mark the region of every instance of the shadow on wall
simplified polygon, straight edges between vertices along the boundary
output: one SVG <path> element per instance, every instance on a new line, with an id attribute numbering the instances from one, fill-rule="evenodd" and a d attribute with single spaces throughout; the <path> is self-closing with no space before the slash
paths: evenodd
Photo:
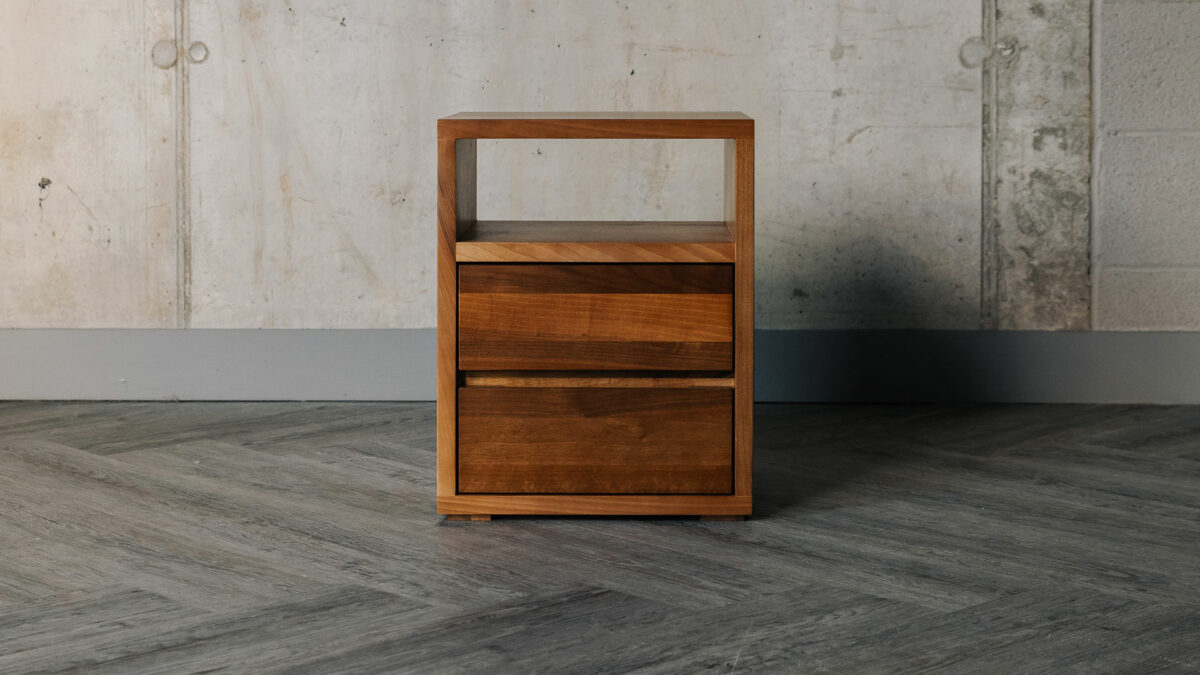
<path id="1" fill-rule="evenodd" d="M 963 324 L 965 298 L 958 297 L 956 306 L 946 307 L 949 261 L 930 260 L 929 255 L 908 250 L 912 243 L 860 236 L 796 256 L 803 271 L 781 269 L 779 256 L 772 261 L 777 278 L 762 281 L 783 286 L 757 289 L 777 299 L 785 293 L 798 312 L 811 312 L 802 323 L 864 327 L 851 329 L 758 331 L 756 335 L 756 400 L 807 402 L 948 402 L 988 400 L 995 394 L 996 381 L 988 381 L 987 356 L 963 337 L 976 331 L 936 330 L 938 326 Z M 818 509 L 825 498 L 862 493 L 850 487 L 881 475 L 909 460 L 903 430 L 913 419 L 929 415 L 930 409 L 900 406 L 843 407 L 828 405 L 758 406 L 755 417 L 756 484 L 756 515 L 768 516 L 781 509 L 807 503 Z M 796 282 L 815 289 L 811 298 Z"/>
<path id="2" fill-rule="evenodd" d="M 978 337 L 978 330 L 938 330 L 946 326 L 978 325 L 978 289 L 962 289 L 949 261 L 935 259 L 934 254 L 912 251 L 913 243 L 886 236 L 874 238 L 861 235 L 794 256 L 779 250 L 769 264 L 770 275 L 761 279 L 757 293 L 778 308 L 781 294 L 808 325 L 852 326 L 838 329 L 761 330 L 756 333 L 756 401 L 863 402 L 949 402 L 993 400 L 1004 373 L 995 373 L 970 336 Z M 888 223 L 879 221 L 878 228 L 886 230 Z"/>
<path id="3" fill-rule="evenodd" d="M 915 226 L 899 226 L 892 218 L 854 215 L 855 223 L 844 228 L 858 233 L 835 232 L 829 238 L 800 236 L 799 240 L 770 245 L 758 291 L 767 312 L 764 318 L 777 325 L 881 329 L 927 329 L 977 327 L 979 310 L 977 271 L 970 269 L 970 288 L 964 283 L 962 266 L 977 262 L 977 252 L 971 254 L 971 260 L 962 260 L 962 251 L 925 251 L 930 242 L 904 233 Z"/>
<path id="4" fill-rule="evenodd" d="M 761 331 L 756 334 L 756 352 L 760 355 L 771 354 L 770 359 L 756 359 L 756 401 L 899 403 L 938 402 L 994 402 L 1002 392 L 1012 389 L 1012 382 L 996 366 L 978 341 L 970 339 L 969 331 L 867 330 L 828 330 L 824 331 Z"/>

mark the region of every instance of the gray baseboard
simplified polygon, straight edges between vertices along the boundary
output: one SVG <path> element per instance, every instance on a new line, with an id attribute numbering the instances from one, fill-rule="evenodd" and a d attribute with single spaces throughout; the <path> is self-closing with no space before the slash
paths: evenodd
<path id="1" fill-rule="evenodd" d="M 1018 332 L 950 331 L 836 331 L 758 331 L 756 338 L 756 399 L 765 402 L 923 402 L 927 401 L 1199 404 L 1200 400 L 1200 333 Z M 434 329 L 384 330 L 0 330 L 0 399 L 98 400 L 431 400 L 434 396 Z"/>
<path id="2" fill-rule="evenodd" d="M 1103 403 L 1200 404 L 1200 333 L 955 331 L 836 331 L 761 331 L 756 334 L 756 400 L 765 401 L 928 402 Z"/>
<path id="3" fill-rule="evenodd" d="M 0 399 L 107 400 L 432 400 L 435 395 L 435 330 L 205 330 L 27 330 L 0 330 Z"/>

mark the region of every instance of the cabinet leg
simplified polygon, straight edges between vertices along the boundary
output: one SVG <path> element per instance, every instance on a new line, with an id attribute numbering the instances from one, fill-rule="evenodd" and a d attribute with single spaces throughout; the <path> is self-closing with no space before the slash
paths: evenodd
<path id="1" fill-rule="evenodd" d="M 490 521 L 492 517 L 490 514 L 452 514 L 446 516 L 446 521 Z"/>
<path id="2" fill-rule="evenodd" d="M 707 516 L 700 516 L 699 519 L 702 522 L 730 522 L 743 521 L 745 517 L 738 515 L 731 516 L 725 515 L 711 515 Z"/>

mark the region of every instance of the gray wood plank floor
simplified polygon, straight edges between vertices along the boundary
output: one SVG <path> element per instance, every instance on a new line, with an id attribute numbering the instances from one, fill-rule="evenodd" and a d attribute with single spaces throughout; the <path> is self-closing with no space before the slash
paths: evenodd
<path id="1" fill-rule="evenodd" d="M 508 518 L 486 523 L 447 522 L 434 514 L 434 406 L 430 404 L 178 403 L 56 403 L 0 402 L 0 672 L 547 672 L 1139 672 L 1200 672 L 1200 408 L 1125 406 L 872 406 L 760 405 L 756 410 L 756 517 L 741 523 L 701 523 L 694 519 Z"/>

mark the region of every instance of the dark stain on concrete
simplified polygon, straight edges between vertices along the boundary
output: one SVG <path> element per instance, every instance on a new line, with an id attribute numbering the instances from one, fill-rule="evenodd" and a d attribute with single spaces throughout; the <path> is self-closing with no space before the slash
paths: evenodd
<path id="1" fill-rule="evenodd" d="M 1061 172 L 1036 169 L 1029 174 L 1022 198 L 1012 203 L 1012 211 L 1018 230 L 1029 237 L 1044 238 L 1063 223 L 1074 221 L 1081 209 L 1087 209 L 1088 196 L 1066 186 L 1075 182 L 1072 177 Z M 1029 249 L 1031 245 L 1025 244 L 1017 249 Z"/>
<path id="2" fill-rule="evenodd" d="M 1057 139 L 1057 143 L 1058 149 L 1065 152 L 1068 148 L 1066 136 L 1066 128 L 1061 126 L 1048 127 L 1047 125 L 1034 130 L 1032 145 L 1034 150 L 1042 152 L 1045 148 L 1045 144 L 1047 137 Z"/>
<path id="3" fill-rule="evenodd" d="M 44 176 L 37 184 L 41 191 L 38 200 L 38 206 L 40 211 L 43 207 L 44 201 L 48 198 L 49 194 L 47 191 L 48 187 L 54 182 Z"/>
<path id="4" fill-rule="evenodd" d="M 835 37 L 835 45 L 830 50 L 830 57 L 831 61 L 838 62 L 844 57 L 847 47 L 847 46 L 840 42 L 840 37 Z"/>
<path id="5" fill-rule="evenodd" d="M 873 126 L 869 125 L 857 129 L 847 136 L 845 143 L 847 145 L 852 143 L 856 137 L 872 128 Z"/>

